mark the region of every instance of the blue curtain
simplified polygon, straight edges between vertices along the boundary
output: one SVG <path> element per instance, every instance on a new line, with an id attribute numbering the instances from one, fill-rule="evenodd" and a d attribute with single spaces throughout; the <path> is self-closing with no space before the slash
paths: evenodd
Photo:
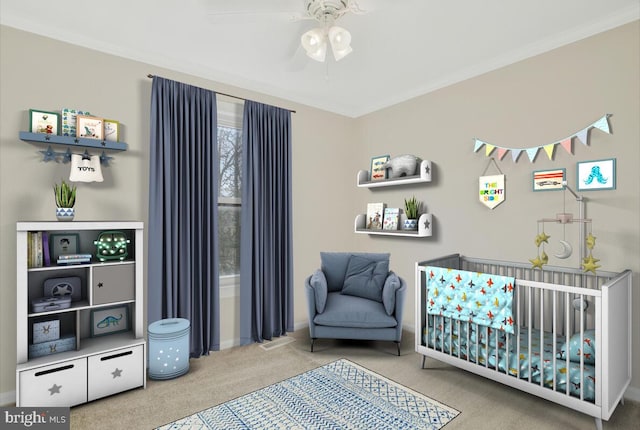
<path id="1" fill-rule="evenodd" d="M 218 191 L 217 122 L 216 94 L 211 91 L 154 76 L 151 95 L 150 188 L 148 236 L 148 319 L 149 323 L 166 318 L 184 318 L 190 320 L 190 356 L 195 357 L 208 354 L 210 350 L 220 350 L 218 251 L 217 238 L 218 224 L 217 213 Z"/>
<path id="2" fill-rule="evenodd" d="M 291 111 L 250 101 L 244 103 L 243 130 L 242 212 L 241 217 L 240 335 L 242 345 L 271 339 L 293 330 L 292 224 L 291 169 Z"/>

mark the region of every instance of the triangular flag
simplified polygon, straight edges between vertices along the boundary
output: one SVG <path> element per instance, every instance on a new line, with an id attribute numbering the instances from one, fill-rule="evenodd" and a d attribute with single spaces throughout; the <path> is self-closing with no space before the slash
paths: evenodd
<path id="1" fill-rule="evenodd" d="M 484 144 L 484 142 L 478 139 L 475 139 L 474 153 L 475 152 L 477 152 Z"/>
<path id="2" fill-rule="evenodd" d="M 516 162 L 522 151 L 523 150 L 517 149 L 511 149 L 512 153 L 512 161 L 515 162 Z"/>
<path id="3" fill-rule="evenodd" d="M 553 158 L 553 154 L 556 143 L 553 144 L 549 144 L 544 146 L 544 149 L 547 154 L 549 159 L 552 160 Z"/>
<path id="4" fill-rule="evenodd" d="M 530 160 L 530 162 L 533 162 L 535 158 L 540 147 L 532 147 L 534 148 L 530 148 L 526 149 L 527 154 Z"/>
<path id="5" fill-rule="evenodd" d="M 576 134 L 576 137 L 581 141 L 583 145 L 588 145 L 588 132 L 590 127 L 587 127 Z"/>
<path id="6" fill-rule="evenodd" d="M 486 156 L 488 156 L 492 153 L 496 146 L 485 143 L 485 152 Z"/>
<path id="7" fill-rule="evenodd" d="M 498 156 L 499 160 L 502 160 L 504 156 L 505 156 L 509 149 L 503 148 L 498 148 Z"/>
<path id="8" fill-rule="evenodd" d="M 572 138 L 568 138 L 560 142 L 561 146 L 570 154 L 572 154 Z"/>
<path id="9" fill-rule="evenodd" d="M 593 127 L 595 127 L 606 133 L 610 134 L 610 130 L 609 125 L 607 119 L 607 115 L 606 115 L 600 119 L 593 124 Z"/>

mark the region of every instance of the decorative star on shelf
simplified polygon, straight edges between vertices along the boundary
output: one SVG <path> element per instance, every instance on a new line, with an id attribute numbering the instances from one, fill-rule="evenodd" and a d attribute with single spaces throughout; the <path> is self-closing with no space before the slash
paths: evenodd
<path id="1" fill-rule="evenodd" d="M 425 174 L 428 175 L 430 174 L 430 166 L 427 164 L 425 164 Z"/>
<path id="2" fill-rule="evenodd" d="M 430 227 L 430 222 L 427 220 L 425 220 L 424 225 L 425 230 L 428 230 Z"/>
<path id="3" fill-rule="evenodd" d="M 71 151 L 68 147 L 67 150 L 64 155 L 63 157 L 63 161 L 64 163 L 68 163 L 71 161 L 72 155 Z"/>
<path id="4" fill-rule="evenodd" d="M 590 253 L 588 257 L 583 258 L 583 262 L 582 266 L 585 272 L 591 271 L 594 274 L 596 274 L 596 269 L 602 266 L 595 264 L 600 260 L 594 258 L 591 253 Z"/>
<path id="5" fill-rule="evenodd" d="M 47 162 L 53 160 L 55 161 L 56 159 L 56 152 L 49 146 L 46 151 L 38 151 L 41 152 L 44 156 L 44 161 Z"/>
<path id="6" fill-rule="evenodd" d="M 538 246 L 539 247 L 544 241 L 544 243 L 548 243 L 548 239 L 552 236 L 547 235 L 543 230 L 543 232 L 537 235 L 535 239 L 536 246 Z"/>
<path id="7" fill-rule="evenodd" d="M 121 375 L 123 370 L 116 367 L 116 368 L 113 373 L 112 371 L 111 373 L 113 376 L 113 378 L 119 377 L 123 376 Z"/>
<path id="8" fill-rule="evenodd" d="M 47 390 L 50 391 L 50 395 L 56 394 L 56 393 L 60 394 L 60 389 L 63 387 L 54 383 L 52 387 Z"/>
<path id="9" fill-rule="evenodd" d="M 588 249 L 591 250 L 595 247 L 595 245 L 596 237 L 591 234 L 590 232 L 586 239 L 586 244 Z"/>
<path id="10" fill-rule="evenodd" d="M 104 150 L 100 156 L 100 163 L 106 166 L 108 166 L 111 159 L 113 159 L 113 157 L 107 156 Z"/>

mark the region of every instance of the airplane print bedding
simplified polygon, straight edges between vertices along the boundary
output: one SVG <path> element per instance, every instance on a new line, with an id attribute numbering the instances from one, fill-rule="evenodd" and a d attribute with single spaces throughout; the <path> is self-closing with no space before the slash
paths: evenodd
<path id="1" fill-rule="evenodd" d="M 623 397 L 631 379 L 632 271 L 586 273 L 579 269 L 546 266 L 543 270 L 532 268 L 530 264 L 475 258 L 455 254 L 416 263 L 416 321 L 415 334 L 416 351 L 424 356 L 421 367 L 425 368 L 427 356 L 595 417 L 596 428 L 602 430 L 602 420 L 608 420 Z M 493 291 L 483 300 L 476 295 L 471 303 L 463 304 L 471 296 L 462 283 L 495 283 L 497 279 L 505 283 L 499 292 Z M 510 299 L 511 322 L 507 310 L 501 309 L 499 318 L 490 307 L 493 302 L 503 304 Z M 480 323 L 471 317 L 481 313 L 489 317 L 491 324 Z M 510 289 L 512 298 L 500 294 Z"/>

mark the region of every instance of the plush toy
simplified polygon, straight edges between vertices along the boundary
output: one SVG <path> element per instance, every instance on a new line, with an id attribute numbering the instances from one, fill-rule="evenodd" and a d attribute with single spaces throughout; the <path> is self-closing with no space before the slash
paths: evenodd
<path id="1" fill-rule="evenodd" d="M 389 176 L 391 178 L 395 178 L 405 176 L 410 176 L 415 175 L 420 161 L 418 158 L 412 155 L 402 155 L 391 158 L 387 163 L 384 164 L 383 168 L 390 169 Z"/>

